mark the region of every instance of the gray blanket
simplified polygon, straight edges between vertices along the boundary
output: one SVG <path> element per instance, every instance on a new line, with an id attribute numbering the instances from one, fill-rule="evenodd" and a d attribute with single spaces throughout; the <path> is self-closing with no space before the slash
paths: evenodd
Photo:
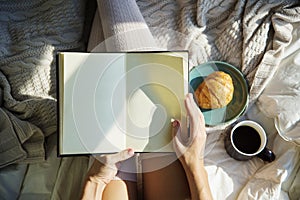
<path id="1" fill-rule="evenodd" d="M 61 51 L 84 51 L 86 47 L 83 37 L 86 20 L 85 6 L 87 2 L 83 0 L 21 0 L 0 1 L 0 169 L 0 199 L 73 199 L 78 198 L 78 194 L 73 192 L 81 190 L 88 161 L 87 157 L 57 158 L 57 117 L 56 74 L 56 52 Z"/>
<path id="2" fill-rule="evenodd" d="M 83 1 L 61 1 L 57 0 L 53 1 L 36 0 L 34 1 L 1 1 L 0 6 L 0 102 L 0 138 L 0 167 L 21 161 L 24 162 L 34 162 L 44 160 L 45 156 L 44 142 L 46 137 L 56 132 L 56 58 L 55 56 L 57 51 L 74 49 L 83 49 L 82 36 L 84 21 L 84 5 Z"/>

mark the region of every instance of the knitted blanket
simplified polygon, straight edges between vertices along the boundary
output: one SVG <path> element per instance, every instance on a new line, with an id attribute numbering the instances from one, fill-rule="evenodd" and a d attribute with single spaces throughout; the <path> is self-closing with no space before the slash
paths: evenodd
<path id="1" fill-rule="evenodd" d="M 22 1 L 12 0 L 10 1 L 1 1 L 0 6 L 0 119 L 0 167 L 19 162 L 37 162 L 45 159 L 45 150 L 44 145 L 46 137 L 56 132 L 57 128 L 56 111 L 56 51 L 76 49 L 83 50 L 82 36 L 84 21 L 84 1 L 79 0 L 75 1 L 71 0 L 36 0 Z"/>

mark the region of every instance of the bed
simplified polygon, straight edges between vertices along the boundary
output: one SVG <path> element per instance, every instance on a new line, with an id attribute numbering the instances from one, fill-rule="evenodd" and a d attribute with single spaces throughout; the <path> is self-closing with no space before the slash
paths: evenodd
<path id="1" fill-rule="evenodd" d="M 231 0 L 224 1 L 188 0 L 143 0 L 107 1 L 59 0 L 47 1 L 43 0 L 23 1 L 0 1 L 0 121 L 0 199 L 78 199 L 85 175 L 88 168 L 89 158 L 85 156 L 69 157 L 57 157 L 57 136 L 56 53 L 60 51 L 87 51 L 91 52 L 112 51 L 179 50 L 188 50 L 191 66 L 214 60 L 225 61 L 235 66 L 243 72 L 250 86 L 250 99 L 247 111 L 239 120 L 252 119 L 258 122 L 268 131 L 268 145 L 277 155 L 275 162 L 265 163 L 256 157 L 246 162 L 237 161 L 228 156 L 224 147 L 224 138 L 229 124 L 207 128 L 208 136 L 205 155 L 205 165 L 214 199 L 288 199 L 295 200 L 300 198 L 300 84 L 300 5 L 294 1 L 254 1 Z"/>

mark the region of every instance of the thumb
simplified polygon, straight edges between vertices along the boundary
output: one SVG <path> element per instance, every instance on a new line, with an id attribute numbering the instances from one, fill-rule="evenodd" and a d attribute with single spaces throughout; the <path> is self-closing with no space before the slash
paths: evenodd
<path id="1" fill-rule="evenodd" d="M 109 155 L 109 159 L 111 164 L 115 164 L 117 163 L 128 159 L 134 155 L 134 150 L 130 148 L 126 149 L 118 153 Z"/>

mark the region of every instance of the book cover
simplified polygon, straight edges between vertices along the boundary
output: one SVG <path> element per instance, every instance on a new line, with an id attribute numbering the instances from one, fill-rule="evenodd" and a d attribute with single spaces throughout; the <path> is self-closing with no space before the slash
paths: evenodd
<path id="1" fill-rule="evenodd" d="M 184 128 L 186 124 L 186 114 L 183 100 L 188 92 L 188 52 L 183 52 L 139 52 L 117 53 L 90 53 L 62 52 L 58 54 L 59 128 L 59 155 L 106 153 L 118 152 L 131 146 L 136 152 L 172 152 L 171 118 L 182 120 Z"/>

